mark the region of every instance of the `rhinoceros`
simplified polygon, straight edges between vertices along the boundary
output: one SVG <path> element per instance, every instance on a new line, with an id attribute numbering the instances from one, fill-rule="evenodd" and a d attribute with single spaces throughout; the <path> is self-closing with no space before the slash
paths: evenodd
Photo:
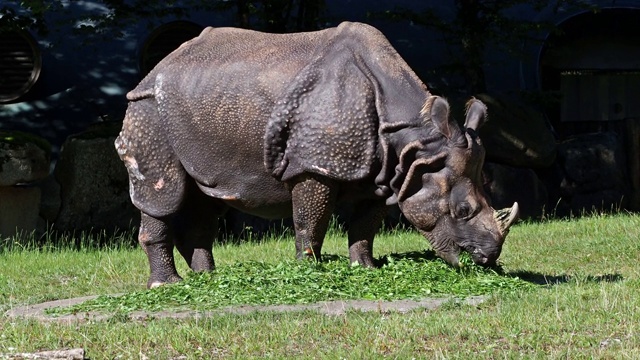
<path id="1" fill-rule="evenodd" d="M 477 132 L 486 117 L 486 107 L 477 99 L 468 101 L 464 129 L 450 116 L 447 100 L 431 94 L 379 30 L 365 24 L 345 22 L 334 28 L 305 33 L 273 34 L 233 28 L 209 28 L 168 55 L 126 96 L 129 101 L 122 129 L 114 144 L 129 173 L 131 202 L 141 211 L 139 242 L 148 257 L 150 268 L 148 288 L 180 280 L 173 257 L 174 245 L 193 271 L 213 270 L 212 244 L 217 232 L 217 220 L 230 207 L 268 219 L 294 217 L 296 257 L 320 259 L 323 239 L 336 204 L 346 203 L 353 210 L 348 222 L 348 242 L 350 261 L 374 267 L 373 240 L 390 205 L 398 204 L 402 213 L 430 242 L 437 255 L 456 266 L 462 249 L 470 253 L 475 264 L 493 265 L 499 257 L 505 237 L 518 212 L 517 202 L 510 210 L 494 211 L 483 191 L 481 173 L 485 153 Z"/>

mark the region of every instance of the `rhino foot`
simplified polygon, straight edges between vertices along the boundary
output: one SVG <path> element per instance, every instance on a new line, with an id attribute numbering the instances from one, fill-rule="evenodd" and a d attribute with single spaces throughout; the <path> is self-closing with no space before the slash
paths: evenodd
<path id="1" fill-rule="evenodd" d="M 375 268 L 376 266 L 375 262 L 372 255 L 368 241 L 361 241 L 355 243 L 350 246 L 349 250 L 350 256 L 350 260 L 351 264 L 357 263 L 364 267 Z"/>
<path id="2" fill-rule="evenodd" d="M 299 260 L 311 260 L 318 261 L 318 262 L 322 261 L 321 252 L 321 248 L 317 246 L 316 245 L 315 249 L 312 247 L 304 247 L 304 249 L 300 250 L 296 250 L 296 258 Z M 297 248 L 301 248 L 304 246 L 300 245 L 296 240 L 296 246 Z"/>
<path id="3" fill-rule="evenodd" d="M 215 265 L 212 253 L 210 249 L 194 249 L 194 251 L 190 265 L 190 266 L 193 271 L 200 272 L 211 271 L 215 269 Z"/>
<path id="4" fill-rule="evenodd" d="M 175 274 L 177 275 L 172 275 L 168 277 L 163 278 L 156 276 L 151 275 L 147 283 L 147 289 L 151 289 L 162 286 L 166 284 L 175 283 L 183 280 L 182 279 L 179 275 Z"/>

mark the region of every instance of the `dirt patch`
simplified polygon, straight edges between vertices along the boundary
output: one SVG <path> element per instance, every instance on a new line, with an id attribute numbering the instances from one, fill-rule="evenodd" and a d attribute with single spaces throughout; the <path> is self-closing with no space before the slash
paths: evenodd
<path id="1" fill-rule="evenodd" d="M 150 312 L 138 311 L 128 314 L 129 318 L 133 320 L 142 320 L 160 318 L 204 318 L 221 313 L 244 314 L 260 311 L 273 312 L 289 312 L 310 310 L 329 315 L 341 315 L 351 310 L 362 311 L 393 312 L 405 313 L 412 310 L 420 308 L 430 310 L 438 308 L 444 304 L 452 301 L 467 305 L 475 306 L 487 300 L 487 296 L 473 296 L 465 299 L 447 298 L 430 298 L 418 300 L 375 301 L 363 300 L 347 300 L 329 301 L 312 304 L 296 305 L 240 306 L 232 306 L 210 311 L 174 311 Z M 81 297 L 47 302 L 39 304 L 16 307 L 6 311 L 5 316 L 15 318 L 30 318 L 45 322 L 70 322 L 103 320 L 109 318 L 111 314 L 93 312 L 54 316 L 46 314 L 47 309 L 72 306 L 96 298 L 97 296 Z"/>

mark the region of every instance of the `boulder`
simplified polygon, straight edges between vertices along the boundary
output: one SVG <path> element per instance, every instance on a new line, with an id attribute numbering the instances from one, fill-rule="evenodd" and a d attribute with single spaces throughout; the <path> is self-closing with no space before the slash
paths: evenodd
<path id="1" fill-rule="evenodd" d="M 0 131 L 0 239 L 10 238 L 20 234 L 30 234 L 38 230 L 41 192 L 34 184 L 47 177 L 49 173 L 51 145 L 44 139 L 26 133 L 14 131 Z"/>
<path id="2" fill-rule="evenodd" d="M 41 194 L 40 189 L 36 187 L 20 186 L 0 186 L 0 240 L 13 237 L 21 234 L 28 235 L 38 230 L 39 206 Z"/>
<path id="3" fill-rule="evenodd" d="M 523 219 L 533 218 L 538 219 L 543 216 L 548 199 L 546 187 L 533 170 L 525 168 L 518 168 L 492 163 L 485 163 L 483 168 L 484 186 L 485 191 L 492 201 L 492 206 L 496 209 L 500 209 L 512 206 L 514 202 L 518 202 L 520 209 L 520 217 Z"/>
<path id="4" fill-rule="evenodd" d="M 60 185 L 52 173 L 48 177 L 36 184 L 36 185 L 40 190 L 42 194 L 40 204 L 40 217 L 47 227 L 55 222 L 61 207 Z"/>
<path id="5" fill-rule="evenodd" d="M 9 186 L 35 182 L 44 178 L 49 174 L 51 146 L 44 140 L 35 136 L 20 132 L 16 132 L 0 131 L 0 186 Z"/>
<path id="6" fill-rule="evenodd" d="M 622 141 L 615 132 L 605 132 L 581 135 L 573 137 L 559 144 L 558 161 L 563 170 L 563 177 L 560 184 L 560 193 L 563 201 L 571 212 L 578 214 L 584 211 L 607 211 L 625 209 L 630 190 L 630 185 L 625 173 L 626 165 L 623 149 Z"/>
<path id="7" fill-rule="evenodd" d="M 553 164 L 557 152 L 556 141 L 554 135 L 548 126 L 543 113 L 515 98 L 499 95 L 480 94 L 475 96 L 486 104 L 488 111 L 488 121 L 480 130 L 480 135 L 487 153 L 487 161 L 504 164 L 509 166 L 534 169 L 547 167 Z M 463 103 L 468 99 L 454 101 L 455 113 L 462 113 Z"/>
<path id="8" fill-rule="evenodd" d="M 119 158 L 114 146 L 114 142 L 122 123 L 101 123 L 85 132 L 69 137 L 63 145 L 59 160 L 56 165 L 54 172 L 55 177 L 60 186 L 60 209 L 54 225 L 54 229 L 67 232 L 72 231 L 104 231 L 111 233 L 119 230 L 128 229 L 139 224 L 139 213 L 132 204 L 129 197 L 129 188 L 127 171 Z"/>

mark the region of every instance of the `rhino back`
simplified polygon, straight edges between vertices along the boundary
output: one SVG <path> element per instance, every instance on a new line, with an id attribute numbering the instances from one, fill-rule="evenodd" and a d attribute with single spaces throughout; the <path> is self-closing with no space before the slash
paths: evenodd
<path id="1" fill-rule="evenodd" d="M 277 95 L 299 69 L 305 65 L 323 43 L 317 39 L 320 34 L 269 35 L 257 32 L 227 28 L 214 29 L 208 28 L 198 37 L 184 44 L 160 63 L 128 97 L 133 99 L 139 94 L 149 93 L 156 98 L 161 120 L 172 148 L 187 172 L 211 195 L 229 200 L 239 200 L 252 202 L 243 206 L 255 207 L 275 201 L 288 201 L 288 194 L 281 183 L 277 181 L 264 169 L 262 147 L 265 126 Z"/>
<path id="2" fill-rule="evenodd" d="M 158 106 L 159 122 L 171 148 L 188 174 L 198 182 L 206 193 L 219 198 L 244 202 L 243 207 L 255 207 L 291 200 L 284 186 L 266 170 L 264 152 L 265 130 L 277 104 L 291 100 L 290 90 L 297 77 L 313 66 L 322 72 L 333 71 L 331 53 L 346 55 L 361 58 L 373 63 L 372 68 L 381 85 L 387 87 L 399 82 L 400 87 L 384 89 L 402 101 L 414 98 L 415 89 L 424 87 L 383 36 L 376 30 L 363 24 L 343 23 L 339 27 L 316 32 L 289 34 L 269 34 L 233 28 L 206 28 L 200 36 L 184 44 L 159 63 L 127 97 L 132 101 L 153 97 Z M 375 156 L 377 116 L 367 105 L 367 113 L 360 117 L 363 123 L 368 119 L 373 122 L 367 147 L 368 156 Z M 395 108 L 415 114 L 416 104 L 410 107 L 400 106 Z M 381 99 L 372 99 L 370 90 L 365 101 L 370 104 Z M 361 95 L 355 88 L 347 97 L 356 97 Z M 350 119 L 336 119 L 339 126 Z M 421 92 L 416 96 L 421 101 L 425 95 Z M 376 162 L 368 158 L 366 167 Z M 364 169 L 361 174 L 368 175 L 369 169 Z"/>

